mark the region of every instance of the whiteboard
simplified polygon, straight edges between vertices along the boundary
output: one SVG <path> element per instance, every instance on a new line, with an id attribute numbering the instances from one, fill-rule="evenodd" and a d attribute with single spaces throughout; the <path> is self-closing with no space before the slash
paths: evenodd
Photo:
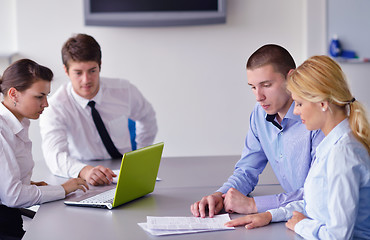
<path id="1" fill-rule="evenodd" d="M 327 26 L 328 31 L 327 39 L 329 44 L 333 35 L 337 35 L 342 47 L 342 49 L 355 51 L 358 57 L 363 58 L 370 58 L 370 0 L 327 0 L 328 5 L 327 8 L 328 13 Z"/>

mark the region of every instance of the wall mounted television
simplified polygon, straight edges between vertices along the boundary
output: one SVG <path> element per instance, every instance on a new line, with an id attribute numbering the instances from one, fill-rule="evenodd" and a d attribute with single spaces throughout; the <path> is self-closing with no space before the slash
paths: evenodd
<path id="1" fill-rule="evenodd" d="M 141 27 L 181 26 L 192 25 L 215 24 L 221 24 L 226 22 L 226 0 L 103 0 L 84 0 L 84 19 L 86 25 L 97 26 L 116 26 Z"/>

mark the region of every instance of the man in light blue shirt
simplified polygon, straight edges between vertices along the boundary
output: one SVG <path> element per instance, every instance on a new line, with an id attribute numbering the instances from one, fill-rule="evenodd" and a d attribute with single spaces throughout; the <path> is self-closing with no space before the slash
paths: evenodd
<path id="1" fill-rule="evenodd" d="M 320 131 L 308 131 L 302 123 L 300 117 L 293 114 L 294 104 L 290 94 L 286 89 L 286 79 L 289 72 L 295 68 L 294 60 L 287 50 L 277 45 L 269 44 L 261 47 L 250 56 L 247 63 L 247 73 L 248 83 L 256 97 L 257 103 L 251 115 L 249 128 L 241 158 L 235 167 L 234 173 L 223 186 L 214 193 L 205 197 L 191 205 L 191 211 L 194 216 L 205 217 L 207 207 L 211 218 L 223 209 L 228 212 L 233 212 L 245 214 L 260 212 L 279 207 L 303 198 L 303 185 L 315 154 L 315 149 L 324 136 Z M 247 196 L 258 183 L 258 177 L 266 166 L 267 162 L 269 162 L 285 192 L 280 194 L 256 197 L 252 198 Z"/>

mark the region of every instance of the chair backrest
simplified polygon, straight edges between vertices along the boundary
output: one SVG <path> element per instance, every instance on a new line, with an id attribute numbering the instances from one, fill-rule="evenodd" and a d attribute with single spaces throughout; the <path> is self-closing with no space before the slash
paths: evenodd
<path id="1" fill-rule="evenodd" d="M 136 125 L 135 121 L 131 120 L 133 119 L 128 119 L 128 126 L 130 134 L 130 138 L 132 147 L 132 150 L 136 150 L 137 149 L 136 138 Z"/>

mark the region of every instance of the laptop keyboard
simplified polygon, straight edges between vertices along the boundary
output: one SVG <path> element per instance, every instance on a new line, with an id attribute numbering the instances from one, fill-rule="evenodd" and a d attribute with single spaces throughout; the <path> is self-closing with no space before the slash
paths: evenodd
<path id="1" fill-rule="evenodd" d="M 113 189 L 106 191 L 91 197 L 83 200 L 82 199 L 81 203 L 89 203 L 93 204 L 96 203 L 110 203 L 112 204 L 114 199 L 115 191 L 116 190 L 114 187 Z"/>

